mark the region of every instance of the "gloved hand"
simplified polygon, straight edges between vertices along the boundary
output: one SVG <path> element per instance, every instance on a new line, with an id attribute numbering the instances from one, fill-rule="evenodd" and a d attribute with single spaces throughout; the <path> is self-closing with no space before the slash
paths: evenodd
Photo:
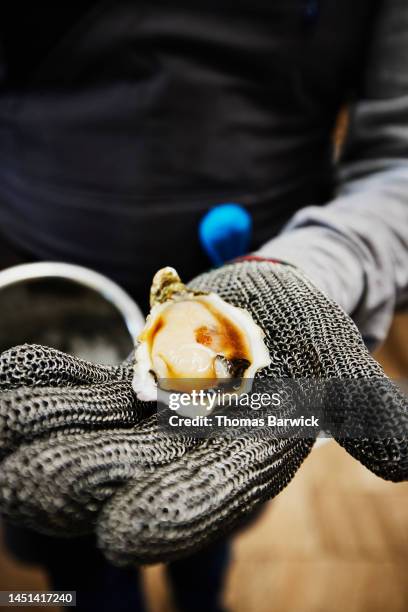
<path id="1" fill-rule="evenodd" d="M 70 535 L 95 529 L 102 549 L 116 563 L 166 561 L 192 552 L 235 527 L 265 500 L 273 497 L 287 485 L 313 446 L 313 437 L 305 437 L 299 429 L 265 429 L 242 433 L 230 432 L 208 439 L 197 439 L 184 435 L 173 436 L 162 429 L 151 407 L 136 400 L 131 389 L 132 364 L 117 368 L 95 367 L 50 349 L 23 346 L 6 352 L 0 357 L 0 447 L 3 458 L 0 468 L 0 510 L 14 520 L 49 532 Z M 225 266 L 196 278 L 190 285 L 197 289 L 216 292 L 228 302 L 247 309 L 265 332 L 265 341 L 273 363 L 256 375 L 259 382 L 270 377 L 281 379 L 311 379 L 336 382 L 325 394 L 325 408 L 332 421 L 343 425 L 333 432 L 341 444 L 355 457 L 380 477 L 398 481 L 408 478 L 408 402 L 368 353 L 359 333 L 349 317 L 294 267 L 272 262 L 246 261 Z"/>

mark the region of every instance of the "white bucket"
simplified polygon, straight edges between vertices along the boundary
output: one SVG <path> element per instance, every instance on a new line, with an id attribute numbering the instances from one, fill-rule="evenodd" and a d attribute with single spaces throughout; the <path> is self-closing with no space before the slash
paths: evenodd
<path id="1" fill-rule="evenodd" d="M 43 262 L 19 265 L 0 271 L 0 352 L 22 343 L 35 343 L 47 345 L 98 363 L 117 363 L 125 359 L 132 349 L 136 337 L 144 324 L 144 317 L 140 309 L 131 297 L 117 284 L 105 276 L 90 269 L 81 266 L 55 262 Z"/>

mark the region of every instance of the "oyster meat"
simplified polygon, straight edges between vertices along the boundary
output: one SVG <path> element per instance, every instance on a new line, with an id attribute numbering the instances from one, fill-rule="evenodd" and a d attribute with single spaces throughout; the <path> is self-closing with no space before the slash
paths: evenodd
<path id="1" fill-rule="evenodd" d="M 146 324 L 138 338 L 133 387 L 139 399 L 146 401 L 157 401 L 158 389 L 169 392 L 190 393 L 195 390 L 214 389 L 224 384 L 229 380 L 241 380 L 238 392 L 247 387 L 243 381 L 250 382 L 258 370 L 270 364 L 270 357 L 263 340 L 264 334 L 248 312 L 226 302 L 214 293 L 207 293 L 187 288 L 181 281 L 174 268 L 166 267 L 156 273 L 152 285 L 150 299 L 151 311 L 147 318 Z"/>

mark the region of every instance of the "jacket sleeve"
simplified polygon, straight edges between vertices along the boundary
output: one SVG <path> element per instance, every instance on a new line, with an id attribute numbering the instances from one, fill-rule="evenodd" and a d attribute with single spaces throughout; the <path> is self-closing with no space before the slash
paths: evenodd
<path id="1" fill-rule="evenodd" d="M 338 180 L 335 198 L 323 207 L 308 206 L 302 209 L 292 218 L 279 236 L 262 247 L 258 254 L 283 259 L 300 267 L 314 280 L 317 285 L 345 308 L 353 317 L 368 345 L 372 347 L 385 338 L 395 309 L 408 304 L 408 6 L 405 0 L 385 0 L 378 16 L 358 99 L 351 108 L 348 140 L 344 154 L 338 165 Z"/>

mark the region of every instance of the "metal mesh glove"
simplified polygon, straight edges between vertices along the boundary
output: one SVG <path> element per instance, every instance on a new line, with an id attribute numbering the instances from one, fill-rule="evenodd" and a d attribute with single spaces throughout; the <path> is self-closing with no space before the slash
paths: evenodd
<path id="1" fill-rule="evenodd" d="M 136 401 L 131 390 L 131 368 L 98 368 L 49 350 L 35 348 L 33 358 L 26 358 L 32 348 L 21 347 L 2 355 L 0 362 L 0 383 L 3 389 L 0 404 L 0 446 L 4 456 L 0 469 L 0 509 L 11 518 L 47 531 L 72 534 L 95 528 L 104 553 L 116 563 L 165 561 L 194 551 L 235 527 L 262 502 L 284 489 L 310 450 L 314 441 L 298 428 L 265 429 L 248 432 L 227 431 L 220 437 L 200 439 L 166 433 L 158 424 L 156 415 L 145 417 L 150 409 Z M 406 398 L 384 375 L 379 365 L 369 356 L 359 333 L 348 316 L 293 267 L 275 263 L 250 261 L 232 264 L 203 275 L 191 283 L 194 288 L 215 292 L 231 303 L 247 309 L 265 332 L 265 341 L 272 359 L 271 365 L 257 374 L 258 383 L 269 378 L 347 381 L 375 381 L 375 384 L 329 386 L 324 395 L 325 407 L 333 422 L 342 423 L 332 431 L 342 445 L 377 475 L 397 481 L 408 477 L 408 414 Z M 43 375 L 44 368 L 50 368 L 50 377 Z"/>
<path id="2" fill-rule="evenodd" d="M 36 345 L 25 345 L 5 351 L 0 358 L 0 459 L 0 509 L 10 519 L 51 534 L 74 535 L 88 532 L 94 528 L 95 518 L 102 504 L 120 485 L 141 473 L 145 467 L 165 463 L 184 452 L 194 441 L 187 438 L 176 444 L 158 430 L 156 417 L 152 415 L 154 406 L 137 400 L 131 386 L 133 371 L 133 361 L 117 367 L 98 366 L 67 355 L 57 350 Z"/>

